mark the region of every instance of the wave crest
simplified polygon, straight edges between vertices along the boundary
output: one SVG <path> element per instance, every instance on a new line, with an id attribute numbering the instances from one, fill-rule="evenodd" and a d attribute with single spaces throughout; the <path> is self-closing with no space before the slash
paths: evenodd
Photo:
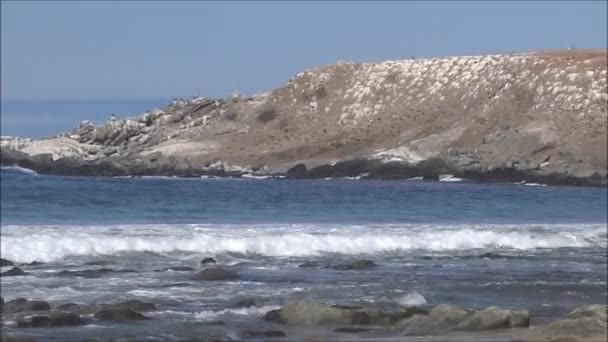
<path id="1" fill-rule="evenodd" d="M 230 227 L 162 226 L 158 225 L 142 226 L 49 227 L 33 227 L 7 226 L 2 228 L 1 251 L 2 257 L 16 262 L 49 261 L 59 260 L 72 255 L 109 255 L 127 252 L 151 252 L 160 253 L 185 252 L 207 254 L 240 253 L 277 257 L 290 256 L 311 256 L 333 253 L 349 255 L 395 253 L 417 250 L 426 251 L 453 251 L 477 249 L 512 249 L 527 250 L 543 248 L 580 247 L 605 247 L 607 239 L 605 232 L 606 226 L 601 224 L 572 227 L 558 225 L 539 228 L 538 226 L 456 226 L 450 227 L 429 225 L 425 227 L 408 226 L 400 227 L 342 227 L 336 228 L 324 227 L 253 227 L 249 226 Z"/>

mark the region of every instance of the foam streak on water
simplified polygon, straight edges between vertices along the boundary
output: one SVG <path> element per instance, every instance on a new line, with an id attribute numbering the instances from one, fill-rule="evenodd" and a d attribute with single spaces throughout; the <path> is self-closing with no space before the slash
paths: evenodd
<path id="1" fill-rule="evenodd" d="M 7 226 L 2 229 L 1 257 L 20 262 L 44 261 L 59 261 L 68 256 L 111 255 L 124 252 L 153 252 L 160 253 L 183 252 L 220 254 L 225 253 L 253 254 L 276 257 L 291 256 L 314 256 L 326 253 L 335 253 L 347 255 L 393 253 L 416 250 L 429 251 L 449 251 L 475 249 L 508 249 L 531 250 L 541 248 L 584 247 L 606 247 L 606 224 L 547 225 L 387 225 L 370 227 L 356 226 L 292 225 L 288 226 L 240 225 L 170 225 L 62 226 Z"/>

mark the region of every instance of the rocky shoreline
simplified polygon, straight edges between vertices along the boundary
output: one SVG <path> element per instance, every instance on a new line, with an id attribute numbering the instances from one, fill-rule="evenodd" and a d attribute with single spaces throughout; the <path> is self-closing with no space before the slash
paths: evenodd
<path id="1" fill-rule="evenodd" d="M 548 184 L 606 186 L 608 182 L 607 162 L 608 124 L 607 53 L 604 49 L 508 55 L 472 56 L 364 63 L 344 62 L 299 73 L 284 85 L 271 92 L 247 97 L 239 95 L 218 99 L 199 97 L 188 100 L 177 99 L 163 108 L 151 109 L 136 117 L 118 119 L 113 116 L 106 122 L 96 125 L 86 120 L 73 130 L 51 138 L 35 140 L 3 136 L 0 142 L 0 157 L 2 166 L 20 166 L 44 174 L 90 176 L 179 176 L 255 177 L 320 178 L 357 177 L 361 179 L 402 179 L 422 177 L 426 180 L 436 180 L 444 174 L 479 182 L 527 182 Z"/>
<path id="2" fill-rule="evenodd" d="M 607 334 L 607 316 L 608 308 L 605 304 L 587 305 L 574 308 L 566 317 L 547 323 L 538 324 L 527 309 L 511 309 L 492 306 L 482 309 L 468 309 L 449 304 L 428 305 L 425 301 L 389 307 L 370 304 L 363 306 L 329 304 L 316 300 L 290 299 L 276 309 L 265 310 L 259 317 L 253 317 L 256 329 L 234 326 L 220 320 L 206 321 L 191 327 L 192 331 L 166 331 L 179 340 L 226 341 L 249 340 L 362 340 L 417 340 L 421 338 L 446 340 L 553 341 L 604 341 Z M 2 334 L 2 341 L 35 341 L 17 332 L 23 329 L 57 329 L 85 326 L 98 323 L 126 326 L 161 320 L 153 314 L 160 309 L 154 303 L 133 299 L 94 304 L 56 303 L 35 299 L 18 298 L 8 299 L 0 297 L 0 311 L 3 330 L 11 326 L 11 334 Z M 200 282 L 219 283 L 244 279 L 242 275 L 224 266 L 216 266 L 216 259 L 206 258 L 201 263 L 202 272 L 190 267 L 175 268 L 170 271 L 191 272 L 191 279 Z M 303 263 L 300 267 L 323 267 L 350 272 L 359 272 L 371 269 L 377 266 L 373 260 L 353 260 L 347 263 L 324 266 L 316 263 Z M 263 309 L 263 304 L 253 297 L 238 297 L 230 305 L 230 309 L 255 308 Z M 2 278 L 28 275 L 18 267 L 26 268 L 37 264 L 16 265 L 9 260 L 1 259 L 3 267 L 12 266 L 11 270 L 2 273 Z M 109 268 L 91 269 L 87 274 L 82 273 L 62 274 L 67 277 L 98 278 L 109 272 L 120 272 Z M 124 341 L 136 341 L 153 337 L 131 335 L 117 340 Z M 109 266 L 103 261 L 89 262 L 89 266 Z M 116 339 L 99 339 L 92 335 L 89 340 L 112 341 Z M 300 335 L 303 331 L 314 332 L 314 336 Z M 162 336 L 154 336 L 155 340 L 162 340 Z"/>
<path id="3" fill-rule="evenodd" d="M 319 165 L 309 168 L 303 163 L 298 163 L 283 172 L 274 172 L 266 165 L 256 167 L 228 166 L 220 162 L 198 169 L 183 168 L 171 160 L 161 161 L 152 159 L 157 164 L 152 166 L 143 162 L 139 163 L 132 163 L 128 161 L 108 160 L 88 162 L 75 158 L 62 158 L 54 161 L 50 155 L 37 155 L 33 157 L 14 151 L 0 151 L 1 165 L 5 167 L 20 167 L 34 171 L 39 174 L 70 176 L 83 176 L 135 178 L 149 176 L 191 178 L 239 178 L 262 179 L 339 179 L 362 180 L 411 180 L 440 181 L 447 178 L 480 183 L 510 183 L 579 186 L 599 186 L 604 187 L 608 184 L 606 179 L 597 173 L 587 177 L 576 177 L 562 173 L 543 174 L 535 170 L 523 170 L 516 168 L 507 168 L 482 171 L 476 170 L 465 170 L 449 165 L 441 159 L 427 160 L 415 165 L 399 161 L 383 162 L 376 159 L 358 158 Z"/>

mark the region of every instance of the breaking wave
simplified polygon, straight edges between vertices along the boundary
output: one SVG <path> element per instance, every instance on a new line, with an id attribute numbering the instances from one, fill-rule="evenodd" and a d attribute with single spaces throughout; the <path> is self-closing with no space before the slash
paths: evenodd
<path id="1" fill-rule="evenodd" d="M 510 249 L 527 250 L 543 248 L 582 247 L 606 247 L 606 224 L 584 224 L 578 225 L 456 225 L 449 226 L 431 225 L 342 226 L 335 227 L 311 226 L 255 226 L 235 225 L 231 226 L 175 225 L 69 226 L 58 227 L 48 226 L 2 226 L 1 257 L 18 262 L 53 261 L 74 255 L 110 255 L 127 252 L 150 252 L 161 253 L 184 252 L 208 254 L 237 253 L 277 257 L 288 256 L 311 256 L 333 253 L 348 255 L 394 253 L 416 250 L 429 251 L 452 251 L 476 249 L 488 249 L 493 250 Z"/>
<path id="2" fill-rule="evenodd" d="M 1 171 L 2 170 L 18 172 L 35 176 L 38 176 L 38 173 L 36 171 L 18 166 L 4 166 L 0 167 Z"/>

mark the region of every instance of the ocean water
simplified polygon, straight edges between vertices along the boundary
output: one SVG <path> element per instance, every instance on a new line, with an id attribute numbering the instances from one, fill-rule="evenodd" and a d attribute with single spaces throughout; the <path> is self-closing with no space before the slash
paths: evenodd
<path id="1" fill-rule="evenodd" d="M 142 336 L 159 339 L 190 338 L 213 332 L 236 338 L 246 329 L 281 329 L 290 337 L 321 336 L 336 338 L 329 329 L 295 329 L 264 322 L 261 316 L 291 300 L 311 299 L 333 304 L 390 307 L 418 304 L 448 303 L 478 310 L 492 305 L 530 309 L 533 326 L 564 315 L 576 306 L 607 302 L 607 188 L 525 186 L 520 184 L 477 184 L 454 182 L 326 180 L 186 179 L 172 178 L 90 178 L 43 176 L 15 167 L 1 170 L 1 257 L 21 264 L 29 276 L 0 278 L 4 300 L 22 297 L 49 301 L 52 306 L 67 303 L 94 304 L 136 299 L 154 303 L 158 309 L 147 313 L 153 320 L 132 324 L 117 324 L 95 321 L 85 327 L 41 329 L 17 328 L 14 321 L 4 320 L 3 330 L 44 339 L 77 340 L 92 337 Z M 239 280 L 224 282 L 203 282 L 190 279 L 204 257 L 214 257 L 220 265 L 239 273 Z M 368 270 L 344 271 L 321 266 L 350 262 L 355 259 L 372 259 L 378 266 Z M 104 267 L 113 270 L 95 277 L 80 277 L 66 271 L 94 270 Z M 233 307 L 236 300 L 253 297 L 258 305 L 247 308 Z M 191 272 L 166 270 L 178 266 L 192 266 Z M 208 323 L 219 320 L 225 323 L 210 330 Z M 297 267 L 306 262 L 318 263 L 319 267 Z M 98 261 L 107 262 L 103 267 L 88 264 Z"/>

